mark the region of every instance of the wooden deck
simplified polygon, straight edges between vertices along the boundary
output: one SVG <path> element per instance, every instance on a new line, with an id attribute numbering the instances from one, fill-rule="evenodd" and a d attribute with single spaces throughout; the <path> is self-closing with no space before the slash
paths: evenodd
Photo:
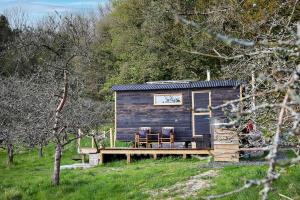
<path id="1" fill-rule="evenodd" d="M 156 159 L 158 154 L 159 155 L 182 155 L 184 159 L 188 155 L 213 155 L 213 150 L 209 149 L 176 149 L 168 148 L 170 149 L 164 148 L 106 148 L 104 149 L 100 149 L 99 152 L 99 160 L 100 164 L 104 164 L 104 155 L 126 155 L 127 157 L 127 163 L 131 163 L 131 155 L 152 155 L 154 159 Z"/>
<path id="2" fill-rule="evenodd" d="M 89 154 L 96 153 L 99 151 L 95 148 L 79 148 L 78 151 L 79 154 Z"/>

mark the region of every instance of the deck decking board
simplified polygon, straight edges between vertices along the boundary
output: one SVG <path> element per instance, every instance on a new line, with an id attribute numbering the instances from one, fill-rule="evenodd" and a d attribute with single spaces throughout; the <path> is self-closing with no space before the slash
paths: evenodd
<path id="1" fill-rule="evenodd" d="M 104 164 L 104 155 L 126 155 L 127 159 L 127 163 L 131 163 L 131 156 L 134 155 L 152 155 L 154 159 L 156 159 L 158 154 L 159 155 L 182 155 L 184 159 L 185 158 L 189 155 L 213 155 L 213 150 L 211 149 L 181 149 L 161 148 L 108 148 L 104 149 L 100 149 L 99 152 L 99 158 L 100 164 Z"/>

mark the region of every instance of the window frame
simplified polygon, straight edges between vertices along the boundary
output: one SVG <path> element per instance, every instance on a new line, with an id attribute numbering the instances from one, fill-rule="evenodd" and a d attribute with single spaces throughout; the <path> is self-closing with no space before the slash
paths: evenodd
<path id="1" fill-rule="evenodd" d="M 183 105 L 183 94 L 181 93 L 166 93 L 162 94 L 154 94 L 153 97 L 153 105 L 157 106 L 161 106 L 176 105 Z M 180 96 L 180 102 L 172 103 L 157 103 L 156 101 L 156 97 L 159 96 Z"/>
<path id="2" fill-rule="evenodd" d="M 208 112 L 199 111 L 195 111 L 195 94 L 198 93 L 208 93 L 209 95 L 209 103 L 208 107 L 211 107 L 212 103 L 211 92 L 211 90 L 201 90 L 199 91 L 192 91 L 192 133 L 193 137 L 196 137 L 203 136 L 203 134 L 196 134 L 195 125 L 195 116 L 200 115 L 205 115 L 209 116 L 210 120 L 212 116 L 212 112 L 209 108 Z"/>

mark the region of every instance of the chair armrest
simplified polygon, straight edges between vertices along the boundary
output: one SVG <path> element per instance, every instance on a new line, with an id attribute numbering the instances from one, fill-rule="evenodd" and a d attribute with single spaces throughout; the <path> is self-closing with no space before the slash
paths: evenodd
<path id="1" fill-rule="evenodd" d="M 140 136 L 139 133 L 135 133 L 135 140 L 138 140 Z"/>
<path id="2" fill-rule="evenodd" d="M 149 140 L 149 135 L 150 137 L 151 133 L 147 133 L 145 138 L 148 140 Z"/>
<path id="3" fill-rule="evenodd" d="M 174 142 L 175 138 L 175 135 L 173 131 L 170 136 L 171 142 Z"/>

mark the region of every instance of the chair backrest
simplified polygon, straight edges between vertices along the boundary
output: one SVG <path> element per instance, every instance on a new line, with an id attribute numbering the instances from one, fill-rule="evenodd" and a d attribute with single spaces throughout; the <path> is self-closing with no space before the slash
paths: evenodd
<path id="1" fill-rule="evenodd" d="M 173 131 L 174 131 L 174 127 L 162 127 L 162 129 L 169 129 Z"/>
<path id="2" fill-rule="evenodd" d="M 140 127 L 140 130 L 147 130 L 151 131 L 151 127 Z"/>
<path id="3" fill-rule="evenodd" d="M 148 132 L 150 135 L 151 131 L 151 127 L 140 127 L 139 129 L 140 137 L 142 137 L 143 138 L 147 136 L 146 132 Z"/>
<path id="4" fill-rule="evenodd" d="M 170 137 L 171 133 L 174 133 L 174 127 L 162 127 L 162 136 L 169 137 Z"/>

